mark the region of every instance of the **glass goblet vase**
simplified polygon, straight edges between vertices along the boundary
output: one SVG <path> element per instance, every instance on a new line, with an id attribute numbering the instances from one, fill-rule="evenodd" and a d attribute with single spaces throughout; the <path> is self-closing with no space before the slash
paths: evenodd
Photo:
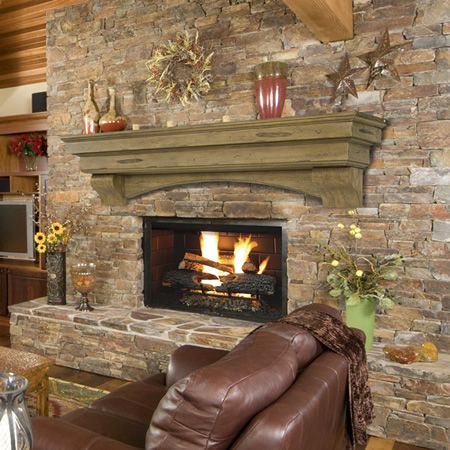
<path id="1" fill-rule="evenodd" d="M 76 310 L 83 311 L 92 311 L 94 308 L 89 304 L 88 297 L 88 293 L 94 288 L 96 281 L 96 265 L 93 263 L 89 263 L 81 262 L 83 263 L 78 263 L 71 266 L 71 277 L 74 288 L 81 294 L 81 298 L 79 304 L 75 308 Z"/>

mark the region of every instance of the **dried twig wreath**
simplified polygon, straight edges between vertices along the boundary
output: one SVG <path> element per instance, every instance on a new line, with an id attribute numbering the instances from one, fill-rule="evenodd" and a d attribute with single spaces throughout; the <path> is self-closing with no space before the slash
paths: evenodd
<path id="1" fill-rule="evenodd" d="M 155 94 L 160 93 L 164 95 L 167 102 L 179 102 L 184 106 L 188 104 L 191 100 L 197 100 L 209 91 L 212 78 L 210 73 L 212 53 L 205 57 L 204 48 L 198 43 L 198 32 L 192 39 L 186 31 L 185 34 L 178 35 L 175 41 L 168 41 L 168 43 L 155 49 L 153 55 L 146 63 L 150 76 L 147 81 L 155 88 Z"/>

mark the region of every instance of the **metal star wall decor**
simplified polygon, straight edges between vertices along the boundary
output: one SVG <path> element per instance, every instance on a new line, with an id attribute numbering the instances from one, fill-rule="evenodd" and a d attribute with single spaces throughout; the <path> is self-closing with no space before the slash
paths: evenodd
<path id="1" fill-rule="evenodd" d="M 345 98 L 350 94 L 355 97 L 359 97 L 358 96 L 356 88 L 354 81 L 350 77 L 354 74 L 366 70 L 363 68 L 357 68 L 351 69 L 350 67 L 349 58 L 346 52 L 339 66 L 337 71 L 326 75 L 329 80 L 333 83 L 333 94 L 332 99 L 338 104 L 342 103 L 343 98 Z"/>
<path id="2" fill-rule="evenodd" d="M 387 29 L 386 29 L 382 36 L 377 48 L 374 50 L 358 56 L 358 58 L 365 62 L 369 67 L 369 75 L 366 87 L 369 87 L 373 81 L 383 75 L 390 76 L 400 82 L 400 77 L 392 59 L 385 57 L 392 52 L 410 43 L 408 42 L 392 46 L 391 47 L 389 33 Z"/>

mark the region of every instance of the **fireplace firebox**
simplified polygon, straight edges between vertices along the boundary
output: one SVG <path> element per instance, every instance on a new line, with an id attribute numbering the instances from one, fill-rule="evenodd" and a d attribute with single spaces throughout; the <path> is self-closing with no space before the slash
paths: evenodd
<path id="1" fill-rule="evenodd" d="M 143 246 L 144 258 L 144 302 L 146 306 L 187 311 L 263 322 L 276 319 L 285 314 L 287 310 L 286 289 L 286 242 L 283 223 L 273 221 L 267 222 L 199 220 L 171 219 L 162 219 L 145 217 Z"/>

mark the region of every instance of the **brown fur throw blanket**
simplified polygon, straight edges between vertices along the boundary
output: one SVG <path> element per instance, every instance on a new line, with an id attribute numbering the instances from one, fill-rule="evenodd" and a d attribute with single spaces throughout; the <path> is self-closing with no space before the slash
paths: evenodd
<path id="1" fill-rule="evenodd" d="M 359 333 L 348 327 L 339 319 L 322 311 L 301 308 L 282 318 L 278 321 L 301 327 L 306 330 L 327 348 L 344 357 L 348 360 L 348 384 L 351 433 L 353 447 L 367 444 L 367 439 L 366 429 L 373 419 L 373 405 L 368 380 L 368 370 L 364 343 Z"/>

